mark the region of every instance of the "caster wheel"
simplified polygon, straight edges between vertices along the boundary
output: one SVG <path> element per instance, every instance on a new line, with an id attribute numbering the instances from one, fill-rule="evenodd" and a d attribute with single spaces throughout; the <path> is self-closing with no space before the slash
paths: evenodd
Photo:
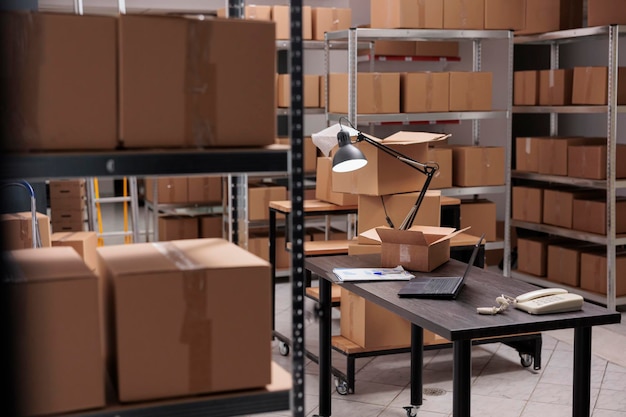
<path id="1" fill-rule="evenodd" d="M 289 345 L 288 344 L 284 342 L 280 342 L 279 347 L 279 353 L 283 356 L 288 356 L 290 351 Z"/>
<path id="2" fill-rule="evenodd" d="M 340 383 L 337 379 L 335 382 L 336 388 L 337 393 L 341 395 L 346 395 L 348 394 L 350 390 L 349 391 L 348 383 L 345 381 L 341 381 Z"/>
<path id="3" fill-rule="evenodd" d="M 405 406 L 403 407 L 406 412 L 407 417 L 416 417 L 417 415 L 417 408 L 413 406 Z"/>
<path id="4" fill-rule="evenodd" d="M 529 367 L 532 365 L 533 361 L 533 356 L 529 354 L 525 354 L 519 353 L 521 365 L 524 367 Z"/>

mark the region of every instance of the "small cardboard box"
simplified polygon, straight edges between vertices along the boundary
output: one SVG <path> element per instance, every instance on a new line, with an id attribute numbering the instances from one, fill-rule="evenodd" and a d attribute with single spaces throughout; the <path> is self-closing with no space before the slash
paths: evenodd
<path id="1" fill-rule="evenodd" d="M 583 19 L 583 0 L 526 0 L 525 21 L 525 28 L 514 33 L 517 35 L 534 34 L 582 27 Z"/>
<path id="2" fill-rule="evenodd" d="M 452 146 L 453 156 L 453 184 L 456 186 L 482 186 L 503 185 L 505 182 L 505 151 L 504 147 L 484 146 Z"/>
<path id="3" fill-rule="evenodd" d="M 549 240 L 547 238 L 539 237 L 534 237 L 524 238 L 518 237 L 517 242 L 517 269 L 518 271 L 541 277 L 545 276 L 547 271 L 547 249 Z"/>
<path id="4" fill-rule="evenodd" d="M 622 0 L 587 0 L 587 24 L 589 27 L 610 25 L 615 24 L 622 25 L 626 24 L 626 9 Z"/>
<path id="5" fill-rule="evenodd" d="M 333 191 L 335 183 L 339 184 L 343 182 L 354 183 L 355 172 L 337 173 L 332 171 L 332 157 L 318 157 L 316 175 L 316 179 L 315 198 L 319 200 L 328 202 L 342 206 L 345 205 L 356 205 L 358 201 L 358 195 L 350 193 Z M 337 188 L 344 188 L 340 186 Z"/>
<path id="6" fill-rule="evenodd" d="M 32 230 L 33 221 L 31 212 L 8 213 L 0 215 L 0 220 L 2 223 L 2 229 L 3 235 L 0 242 L 5 250 L 12 250 L 26 248 L 33 248 Z M 36 216 L 36 220 L 39 230 L 39 235 L 40 241 L 42 247 L 47 247 L 51 246 L 51 226 L 49 217 L 37 211 Z"/>
<path id="7" fill-rule="evenodd" d="M 484 0 L 484 10 L 485 14 L 484 23 L 484 29 L 493 30 L 519 30 L 524 29 L 526 24 L 525 19 L 526 0 Z"/>
<path id="8" fill-rule="evenodd" d="M 424 272 L 430 272 L 450 259 L 450 238 L 468 229 L 455 230 L 454 228 L 425 226 L 418 226 L 405 230 L 392 229 L 388 227 L 376 227 L 360 234 L 374 242 L 379 240 L 382 246 L 381 261 L 381 267 L 395 267 L 400 265 L 409 270 Z"/>
<path id="9" fill-rule="evenodd" d="M 606 145 L 596 144 L 598 145 L 576 145 L 568 146 L 568 176 L 572 177 L 602 180 L 606 179 L 607 175 L 607 149 Z M 615 175 L 617 179 L 626 178 L 626 144 L 616 144 L 616 154 Z"/>
<path id="10" fill-rule="evenodd" d="M 538 172 L 542 174 L 556 175 L 560 175 L 564 176 L 568 174 L 568 149 L 570 146 L 584 144 L 599 144 L 606 143 L 606 138 L 580 138 L 548 137 L 539 141 L 539 147 L 538 151 L 539 157 Z"/>
<path id="11" fill-rule="evenodd" d="M 272 5 L 272 19 L 276 25 L 276 39 L 281 40 L 288 40 L 291 38 L 290 15 L 290 6 L 286 5 Z M 312 6 L 302 6 L 302 40 L 312 40 Z"/>
<path id="12" fill-rule="evenodd" d="M 145 179 L 145 200 L 158 204 L 171 204 L 188 203 L 188 186 L 187 177 L 149 177 Z"/>
<path id="13" fill-rule="evenodd" d="M 410 113 L 437 112 L 447 112 L 449 109 L 449 73 L 444 73 L 428 72 L 401 73 L 401 112 Z"/>
<path id="14" fill-rule="evenodd" d="M 158 218 L 159 236 L 159 241 L 167 241 L 183 239 L 195 239 L 199 237 L 199 229 L 198 220 L 196 217 L 178 216 L 161 216 Z"/>
<path id="15" fill-rule="evenodd" d="M 538 75 L 539 79 L 538 87 L 539 91 L 539 95 L 538 99 L 539 105 L 556 106 L 572 105 L 572 94 L 574 69 L 550 69 L 548 70 L 540 70 Z"/>
<path id="16" fill-rule="evenodd" d="M 514 95 L 513 104 L 522 106 L 526 105 L 530 105 L 532 106 L 537 105 L 539 97 L 539 72 L 535 70 L 528 70 L 524 71 L 514 71 Z"/>
<path id="17" fill-rule="evenodd" d="M 111 303 L 107 304 L 110 314 L 114 314 L 115 338 L 107 340 L 114 346 L 116 370 L 116 387 L 121 403 L 263 387 L 271 382 L 271 355 L 272 321 L 270 264 L 240 247 L 223 239 L 188 239 L 175 241 L 98 247 L 98 270 L 111 288 Z M 237 346 L 246 350 L 244 355 Z"/>
<path id="18" fill-rule="evenodd" d="M 443 29 L 443 16 L 444 4 L 442 0 L 370 0 L 370 6 L 371 28 L 410 28 L 439 29 Z"/>
<path id="19" fill-rule="evenodd" d="M 608 98 L 608 67 L 589 67 L 575 67 L 573 71 L 573 79 L 572 104 L 591 105 L 606 105 Z M 618 105 L 626 104 L 626 71 L 626 67 L 618 67 L 618 88 L 616 92 Z"/>
<path id="20" fill-rule="evenodd" d="M 492 82 L 493 74 L 490 72 L 449 72 L 450 81 L 449 92 L 450 93 L 449 104 L 449 111 L 488 111 L 492 110 Z"/>
<path id="21" fill-rule="evenodd" d="M 605 197 L 593 199 L 582 198 L 573 200 L 573 221 L 572 228 L 581 231 L 606 235 L 607 231 L 606 227 L 607 225 L 606 216 L 607 212 L 606 199 Z M 616 222 L 614 226 L 616 234 L 621 234 L 626 233 L 626 197 L 617 197 L 614 204 Z"/>
<path id="22" fill-rule="evenodd" d="M 459 42 L 443 41 L 415 41 L 415 50 L 413 55 L 418 56 L 452 57 L 459 57 Z"/>
<path id="23" fill-rule="evenodd" d="M 453 157 L 452 148 L 444 147 L 429 146 L 428 153 L 428 161 L 437 163 L 440 167 L 432 179 L 429 188 L 432 189 L 437 189 L 452 188 L 452 183 Z"/>
<path id="24" fill-rule="evenodd" d="M 607 270 L 608 264 L 606 252 L 584 252 L 581 254 L 580 281 L 580 288 L 586 290 L 602 294 L 607 294 Z M 626 295 L 626 252 L 622 251 L 616 252 L 615 266 L 615 296 L 620 297 Z"/>
<path id="25" fill-rule="evenodd" d="M 312 7 L 312 22 L 313 40 L 325 40 L 325 32 L 331 32 L 349 29 L 352 24 L 352 8 L 321 7 Z"/>
<path id="26" fill-rule="evenodd" d="M 199 217 L 199 238 L 223 238 L 223 233 L 224 221 L 222 215 L 208 215 Z"/>
<path id="27" fill-rule="evenodd" d="M 486 241 L 494 241 L 497 239 L 496 232 L 496 204 L 486 199 L 467 199 L 461 201 L 460 210 L 460 228 L 471 228 L 473 235 L 481 236 L 484 232 Z"/>
<path id="28" fill-rule="evenodd" d="M 15 367 L 18 415 L 49 415 L 103 407 L 105 403 L 105 373 L 98 277 L 86 265 L 75 250 L 69 247 L 48 247 L 35 249 L 24 249 L 7 252 L 7 257 L 19 273 L 13 280 L 3 283 L 3 292 L 12 302 L 16 331 L 12 340 L 16 355 L 11 357 L 11 362 Z"/>
<path id="29" fill-rule="evenodd" d="M 512 186 L 512 219 L 539 224 L 543 222 L 543 199 L 544 189 L 539 187 L 531 186 Z"/>
<path id="30" fill-rule="evenodd" d="M 357 75 L 357 112 L 367 114 L 396 113 L 400 113 L 400 73 L 392 72 L 383 73 L 381 72 L 373 72 L 369 73 L 359 72 Z M 343 113 L 348 113 L 348 73 L 331 73 L 329 76 L 329 101 L 328 106 L 330 112 Z"/>
<path id="31" fill-rule="evenodd" d="M 96 270 L 96 251 L 98 239 L 97 237 L 97 233 L 92 231 L 79 231 L 75 232 L 58 232 L 52 233 L 51 238 L 52 246 L 68 246 L 73 248 L 81 257 L 87 266 L 92 270 Z"/>
<path id="32" fill-rule="evenodd" d="M 548 244 L 547 272 L 546 278 L 550 281 L 565 284 L 574 287 L 580 286 L 580 261 L 581 253 L 594 248 L 599 248 L 599 246 L 577 241 Z"/>
<path id="33" fill-rule="evenodd" d="M 543 198 L 543 223 L 570 229 L 573 227 L 574 215 L 574 201 L 578 199 L 591 198 L 600 196 L 600 191 L 596 190 L 592 190 L 578 189 L 566 187 L 561 188 L 557 187 L 553 187 L 544 189 Z"/>
<path id="34" fill-rule="evenodd" d="M 203 203 L 218 202 L 222 201 L 222 178 L 219 176 L 193 176 L 191 177 L 187 177 L 187 201 L 191 203 Z"/>
<path id="35" fill-rule="evenodd" d="M 516 163 L 515 169 L 520 171 L 529 172 L 539 172 L 539 141 L 543 140 L 543 137 L 516 137 L 515 159 Z"/>
<path id="36" fill-rule="evenodd" d="M 320 107 L 320 100 L 319 96 L 320 92 L 320 88 L 319 84 L 321 76 L 312 74 L 303 74 L 303 106 L 306 108 L 316 108 Z M 277 99 L 278 107 L 287 108 L 291 106 L 291 89 L 290 74 L 279 74 L 277 84 Z"/>
<path id="37" fill-rule="evenodd" d="M 287 199 L 287 190 L 285 186 L 272 186 L 261 184 L 250 183 L 248 187 L 248 218 L 250 221 L 265 220 L 269 220 L 269 201 L 283 201 Z M 282 214 L 281 216 L 277 216 L 277 218 L 282 218 Z"/>
<path id="38" fill-rule="evenodd" d="M 83 198 L 86 196 L 85 179 L 80 179 L 76 180 L 49 180 L 49 196 L 51 200 L 59 198 L 59 199 L 68 198 Z"/>
<path id="39" fill-rule="evenodd" d="M 481 30 L 485 28 L 485 0 L 443 0 L 443 29 L 472 29 Z"/>

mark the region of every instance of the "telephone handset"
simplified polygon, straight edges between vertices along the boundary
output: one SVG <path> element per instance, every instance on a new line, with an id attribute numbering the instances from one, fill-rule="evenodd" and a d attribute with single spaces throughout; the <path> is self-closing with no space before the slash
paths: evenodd
<path id="1" fill-rule="evenodd" d="M 566 290 L 561 288 L 546 288 L 525 293 L 517 297 L 512 297 L 503 295 L 495 299 L 499 303 L 499 307 L 480 307 L 476 309 L 479 314 L 496 314 L 505 310 L 511 305 L 530 314 L 543 314 L 576 311 L 581 309 L 584 301 L 583 297 L 579 295 L 570 293 Z"/>

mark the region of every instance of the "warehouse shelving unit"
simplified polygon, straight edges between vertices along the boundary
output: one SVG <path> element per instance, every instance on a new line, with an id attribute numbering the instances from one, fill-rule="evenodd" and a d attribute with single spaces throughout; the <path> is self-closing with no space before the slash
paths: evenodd
<path id="1" fill-rule="evenodd" d="M 577 105 L 565 106 L 513 106 L 513 113 L 546 114 L 550 116 L 550 136 L 558 135 L 558 116 L 565 114 L 577 115 L 596 114 L 606 115 L 607 157 L 607 180 L 591 180 L 523 172 L 514 169 L 511 174 L 512 178 L 522 180 L 534 181 L 547 184 L 559 184 L 592 188 L 606 191 L 607 220 L 605 236 L 547 225 L 516 221 L 511 221 L 512 226 L 597 244 L 606 245 L 607 263 L 607 291 L 606 295 L 586 291 L 572 286 L 568 290 L 579 293 L 589 300 L 606 305 L 610 309 L 615 310 L 617 305 L 626 305 L 626 297 L 616 297 L 616 250 L 618 246 L 626 245 L 626 235 L 616 235 L 616 211 L 615 206 L 617 190 L 626 189 L 626 180 L 616 180 L 617 119 L 619 114 L 626 113 L 626 106 L 617 104 L 618 70 L 618 55 L 620 39 L 626 37 L 626 26 L 613 25 L 557 31 L 536 35 L 515 37 L 515 44 L 524 45 L 548 45 L 550 49 L 550 69 L 559 69 L 560 45 L 593 41 L 606 41 L 608 64 L 608 104 L 592 106 Z M 547 280 L 511 270 L 511 276 L 544 286 L 550 284 Z M 505 263 L 505 268 L 510 268 L 510 264 Z"/>

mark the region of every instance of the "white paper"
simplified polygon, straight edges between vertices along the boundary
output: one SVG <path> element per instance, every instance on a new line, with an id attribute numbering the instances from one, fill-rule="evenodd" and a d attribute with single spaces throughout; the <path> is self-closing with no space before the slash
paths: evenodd
<path id="1" fill-rule="evenodd" d="M 337 137 L 337 133 L 341 130 L 347 131 L 351 137 L 356 137 L 358 134 L 360 132 L 348 126 L 337 124 L 331 126 L 311 135 L 313 142 L 327 158 L 330 154 L 331 150 L 338 145 Z"/>
<path id="2" fill-rule="evenodd" d="M 370 281 L 407 281 L 414 277 L 414 275 L 407 271 L 402 266 L 398 266 L 394 268 L 334 268 L 333 272 L 341 282 Z"/>

